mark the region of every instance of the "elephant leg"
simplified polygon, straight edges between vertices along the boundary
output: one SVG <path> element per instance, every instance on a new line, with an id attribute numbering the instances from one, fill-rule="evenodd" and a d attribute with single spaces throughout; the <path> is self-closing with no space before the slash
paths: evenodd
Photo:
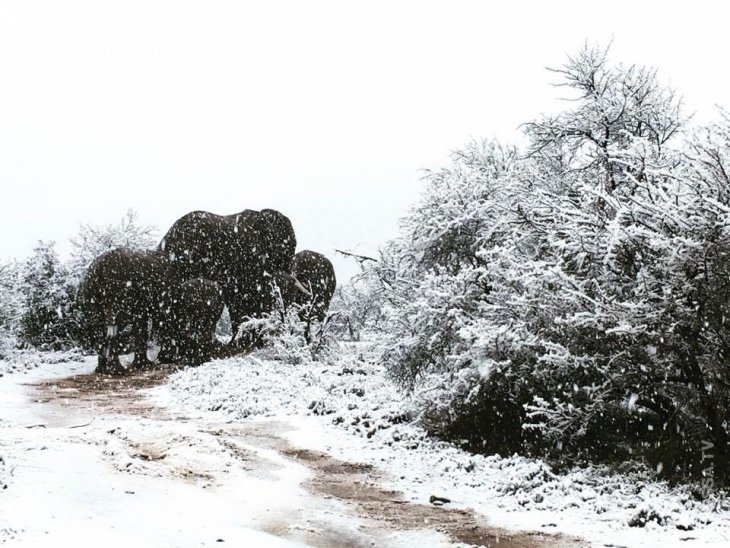
<path id="1" fill-rule="evenodd" d="M 96 372 L 98 373 L 107 372 L 109 365 L 109 359 L 103 349 L 98 352 L 98 358 Z"/>
<path id="2" fill-rule="evenodd" d="M 178 357 L 178 343 L 177 339 L 179 335 L 179 328 L 177 319 L 169 316 L 157 318 L 156 323 L 157 343 L 160 349 L 157 358 L 158 363 L 169 364 L 174 363 Z"/>
<path id="3" fill-rule="evenodd" d="M 134 357 L 133 366 L 134 367 L 139 369 L 148 367 L 151 363 L 147 357 L 148 331 L 148 322 L 147 318 L 136 320 L 132 327 L 132 337 Z"/>
<path id="4" fill-rule="evenodd" d="M 174 363 L 179 357 L 179 343 L 177 339 L 178 335 L 175 333 L 173 334 L 168 334 L 159 338 L 158 343 L 160 346 L 160 350 L 157 357 L 157 361 L 161 363 L 168 364 Z"/>
<path id="5" fill-rule="evenodd" d="M 229 305 L 229 314 L 231 325 L 232 336 L 228 344 L 230 346 L 237 346 L 242 343 L 241 339 L 245 338 L 245 333 L 240 333 L 240 327 L 243 321 L 243 316 L 236 306 Z"/>
<path id="6" fill-rule="evenodd" d="M 117 336 L 107 336 L 102 343 L 98 356 L 98 364 L 95 370 L 96 373 L 107 374 L 124 374 L 126 370 L 122 366 L 119 361 L 119 341 Z"/>

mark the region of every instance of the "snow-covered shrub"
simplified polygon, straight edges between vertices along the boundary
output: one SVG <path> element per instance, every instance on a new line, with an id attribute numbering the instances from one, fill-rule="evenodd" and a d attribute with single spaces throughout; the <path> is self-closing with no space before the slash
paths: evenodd
<path id="1" fill-rule="evenodd" d="M 20 263 L 16 262 L 11 262 L 4 264 L 0 264 L 0 328 L 9 333 L 16 333 L 19 325 L 20 318 L 22 317 L 24 304 L 21 290 L 22 282 L 22 268 Z"/>
<path id="2" fill-rule="evenodd" d="M 349 283 L 336 289 L 333 299 L 330 305 L 331 327 L 332 334 L 340 340 L 346 340 L 354 342 L 365 340 L 381 333 L 384 326 L 384 316 L 382 308 L 382 302 L 385 297 L 377 272 L 378 265 L 376 261 L 361 262 L 361 272 L 352 278 Z"/>
<path id="3" fill-rule="evenodd" d="M 331 314 L 327 315 L 323 322 L 316 320 L 304 321 L 300 316 L 301 305 L 293 304 L 285 307 L 277 290 L 274 288 L 277 305 L 273 312 L 265 314 L 259 318 L 247 318 L 241 325 L 238 332 L 238 340 L 252 340 L 252 347 L 262 347 L 261 353 L 265 358 L 296 364 L 306 363 L 323 359 L 328 356 L 331 348 L 336 344 L 331 332 Z"/>
<path id="4" fill-rule="evenodd" d="M 4 328 L 0 328 L 0 360 L 3 360 L 12 355 L 14 351 L 18 348 L 19 342 L 15 333 Z"/>
<path id="5" fill-rule="evenodd" d="M 730 418 L 727 360 L 730 331 L 726 326 L 730 296 L 730 184 L 725 174 L 730 160 L 730 122 L 726 119 L 687 138 L 677 98 L 659 83 L 653 71 L 633 66 L 609 66 L 605 51 L 586 48 L 558 71 L 564 86 L 576 93 L 571 110 L 524 125 L 529 144 L 525 153 L 491 142 L 473 143 L 456 155 L 451 167 L 431 174 L 423 198 L 404 220 L 401 235 L 382 250 L 379 274 L 389 337 L 384 356 L 391 371 L 421 402 L 423 423 L 437 434 L 467 441 L 470 447 L 491 451 L 524 451 L 564 458 L 620 459 L 641 453 L 671 473 L 700 475 L 710 452 L 714 469 L 704 471 L 724 483 L 730 464 L 727 422 Z"/>
<path id="6" fill-rule="evenodd" d="M 75 299 L 75 287 L 70 282 L 68 273 L 57 256 L 54 243 L 39 242 L 32 255 L 23 266 L 22 275 L 22 287 L 24 303 L 19 333 L 23 340 L 35 346 L 56 350 L 72 346 L 72 337 L 74 331 L 72 309 Z"/>
<path id="7" fill-rule="evenodd" d="M 218 341 L 228 343 L 232 335 L 232 328 L 229 311 L 227 306 L 226 306 L 216 326 L 215 332 L 215 336 Z"/>
<path id="8" fill-rule="evenodd" d="M 0 264 L 0 360 L 18 345 L 17 337 L 20 329 L 20 320 L 23 316 L 25 303 L 22 292 L 22 268 L 18 262 L 10 262 L 6 264 Z"/>

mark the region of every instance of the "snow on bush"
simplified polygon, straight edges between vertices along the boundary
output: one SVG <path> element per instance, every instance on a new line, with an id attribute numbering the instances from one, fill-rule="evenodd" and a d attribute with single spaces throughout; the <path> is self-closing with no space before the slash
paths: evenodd
<path id="1" fill-rule="evenodd" d="M 14 346 L 6 348 L 0 348 L 0 377 L 10 374 L 21 373 L 37 368 L 43 364 L 56 364 L 80 361 L 84 359 L 82 352 L 76 348 L 58 351 L 39 351 L 33 347 L 28 348 Z"/>
<path id="2" fill-rule="evenodd" d="M 307 321 L 306 305 L 293 304 L 285 305 L 278 289 L 274 285 L 271 290 L 275 304 L 274 310 L 259 317 L 246 319 L 239 327 L 238 339 L 251 342 L 253 346 L 263 347 L 262 353 L 269 359 L 287 361 L 296 365 L 326 358 L 338 344 L 333 334 L 333 313 L 327 314 L 323 321 L 311 318 Z"/>
<path id="3" fill-rule="evenodd" d="M 645 459 L 665 474 L 725 484 L 730 472 L 730 389 L 727 357 L 730 353 L 730 192 L 730 121 L 724 115 L 718 123 L 694 132 L 686 130 L 678 98 L 660 83 L 653 69 L 609 64 L 605 50 L 586 48 L 555 73 L 574 95 L 568 111 L 525 124 L 528 147 L 522 151 L 493 142 L 473 143 L 455 155 L 452 166 L 430 175 L 423 197 L 403 221 L 401 235 L 384 247 L 379 264 L 367 266 L 370 282 L 379 286 L 380 303 L 385 316 L 383 357 L 393 375 L 414 397 L 421 421 L 430 431 L 480 452 L 514 452 L 552 457 L 553 462 L 569 465 L 577 459 L 618 462 L 636 458 Z"/>
<path id="4" fill-rule="evenodd" d="M 36 347 L 51 350 L 59 350 L 73 345 L 73 338 L 76 330 L 73 309 L 76 297 L 76 287 L 71 281 L 68 271 L 59 259 L 53 242 L 39 242 L 32 255 L 23 265 L 22 278 L 23 313 L 19 321 L 18 333 L 22 340 Z"/>

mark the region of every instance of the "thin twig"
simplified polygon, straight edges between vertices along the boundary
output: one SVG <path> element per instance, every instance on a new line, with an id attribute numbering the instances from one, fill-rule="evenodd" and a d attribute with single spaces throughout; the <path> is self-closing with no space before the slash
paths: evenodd
<path id="1" fill-rule="evenodd" d="M 336 249 L 335 248 L 335 252 L 343 255 L 344 256 L 355 258 L 357 260 L 361 262 L 367 261 L 378 262 L 377 260 L 371 257 L 356 254 Z"/>

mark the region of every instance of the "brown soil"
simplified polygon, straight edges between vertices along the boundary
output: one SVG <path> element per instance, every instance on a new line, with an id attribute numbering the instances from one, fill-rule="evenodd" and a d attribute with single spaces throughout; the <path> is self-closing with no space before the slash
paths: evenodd
<path id="1" fill-rule="evenodd" d="M 357 516 L 365 520 L 371 530 L 431 530 L 440 532 L 459 542 L 472 545 L 504 548 L 575 547 L 588 545 L 580 539 L 537 532 L 513 532 L 490 526 L 483 517 L 471 510 L 453 509 L 447 505 L 420 504 L 405 500 L 402 493 L 381 487 L 385 475 L 371 465 L 338 460 L 324 453 L 291 447 L 280 435 L 286 425 L 273 421 L 250 423 L 227 423 L 199 431 L 211 435 L 232 452 L 240 452 L 240 460 L 251 464 L 251 455 L 237 447 L 236 440 L 255 446 L 275 449 L 287 457 L 311 469 L 315 476 L 304 486 L 313 494 L 320 497 L 337 499 L 353 507 Z M 77 375 L 34 385 L 39 403 L 51 403 L 62 407 L 93 408 L 97 414 L 123 414 L 168 421 L 172 418 L 167 411 L 155 405 L 146 397 L 144 390 L 161 385 L 175 368 L 168 368 L 134 373 L 126 376 L 115 376 L 95 374 Z M 308 542 L 318 546 L 338 546 L 344 541 L 332 532 L 319 531 L 319 536 L 308 538 Z M 152 462 L 164 459 L 164 455 L 132 444 L 133 456 L 141 460 Z M 280 531 L 274 525 L 266 528 L 269 532 L 285 535 L 286 526 L 282 525 Z"/>
<path id="2" fill-rule="evenodd" d="M 161 385 L 176 368 L 171 367 L 135 372 L 124 376 L 92 373 L 76 375 L 61 379 L 46 381 L 33 385 L 36 391 L 36 400 L 40 403 L 51 403 L 64 407 L 93 407 L 99 412 L 110 414 L 116 413 L 136 415 L 160 419 L 159 408 L 149 402 L 143 390 Z"/>
<path id="3" fill-rule="evenodd" d="M 505 548 L 530 548 L 554 546 L 571 547 L 586 546 L 578 539 L 535 532 L 513 532 L 489 526 L 483 519 L 471 510 L 453 509 L 441 506 L 414 503 L 404 500 L 401 493 L 381 488 L 382 473 L 368 464 L 354 463 L 337 460 L 324 453 L 298 449 L 284 449 L 284 454 L 301 462 L 316 471 L 316 476 L 308 483 L 313 492 L 338 498 L 357 505 L 359 514 L 364 514 L 391 529 L 428 529 L 441 532 L 460 542 L 472 545 Z"/>

